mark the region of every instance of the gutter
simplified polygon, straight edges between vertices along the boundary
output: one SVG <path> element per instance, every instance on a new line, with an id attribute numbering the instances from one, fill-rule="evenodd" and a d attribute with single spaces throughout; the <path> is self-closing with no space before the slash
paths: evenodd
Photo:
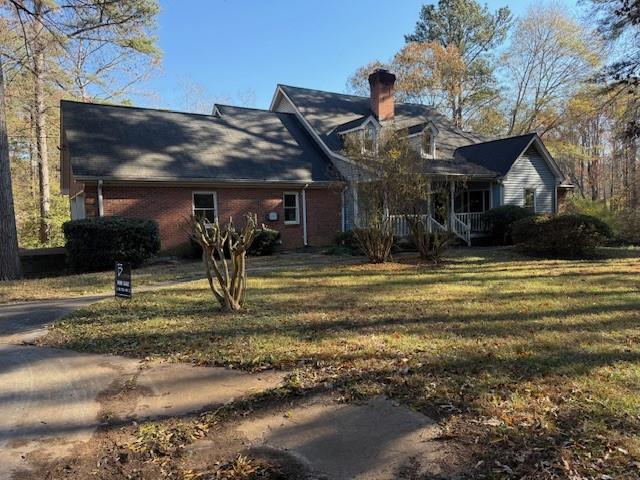
<path id="1" fill-rule="evenodd" d="M 177 185 L 192 186 L 201 185 L 211 187 L 211 186 L 222 187 L 252 186 L 265 188 L 276 186 L 285 188 L 304 187 L 309 186 L 310 188 L 319 187 L 328 187 L 345 182 L 338 180 L 316 181 L 311 182 L 307 181 L 260 180 L 218 180 L 210 178 L 200 178 L 188 179 L 176 177 L 166 177 L 153 179 L 147 178 L 133 178 L 86 176 L 79 176 L 73 176 L 77 182 L 102 181 L 111 184 L 121 184 L 126 185 L 133 184 L 156 185 L 160 186 L 165 185 L 173 186 Z"/>

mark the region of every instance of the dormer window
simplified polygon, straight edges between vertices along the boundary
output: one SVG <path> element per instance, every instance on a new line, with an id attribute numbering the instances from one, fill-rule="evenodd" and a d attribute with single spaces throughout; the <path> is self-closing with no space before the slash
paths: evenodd
<path id="1" fill-rule="evenodd" d="M 363 144 L 362 142 L 363 153 L 368 153 L 370 154 L 375 153 L 376 147 L 376 139 L 377 133 L 375 127 L 372 123 L 368 123 L 365 127 L 363 133 Z"/>
<path id="2" fill-rule="evenodd" d="M 421 152 L 422 156 L 428 158 L 435 158 L 435 139 L 436 133 L 433 128 L 427 126 L 422 133 Z"/>

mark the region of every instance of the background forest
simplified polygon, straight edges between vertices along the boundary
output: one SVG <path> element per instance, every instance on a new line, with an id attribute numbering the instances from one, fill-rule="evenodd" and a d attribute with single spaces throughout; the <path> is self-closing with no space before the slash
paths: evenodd
<path id="1" fill-rule="evenodd" d="M 416 19 L 415 30 L 406 34 L 404 46 L 393 58 L 374 60 L 358 69 L 347 82 L 347 91 L 368 95 L 367 73 L 374 67 L 385 66 L 398 74 L 397 93 L 401 100 L 433 105 L 460 127 L 491 136 L 514 135 L 534 131 L 540 134 L 575 187 L 572 208 L 603 217 L 630 238 L 639 230 L 640 181 L 637 146 L 640 94 L 638 88 L 640 2 L 633 0 L 583 0 L 573 14 L 561 4 L 535 2 L 521 18 L 514 18 L 507 6 L 492 11 L 475 0 L 442 0 L 423 6 Z M 59 99 L 63 98 L 99 102 L 127 103 L 161 63 L 154 35 L 159 6 L 155 0 L 4 0 L 0 7 L 0 50 L 4 65 L 8 130 L 17 225 L 20 247 L 54 246 L 63 244 L 61 224 L 69 218 L 68 198 L 59 195 Z M 190 86 L 185 93 L 186 106 L 210 104 Z"/>

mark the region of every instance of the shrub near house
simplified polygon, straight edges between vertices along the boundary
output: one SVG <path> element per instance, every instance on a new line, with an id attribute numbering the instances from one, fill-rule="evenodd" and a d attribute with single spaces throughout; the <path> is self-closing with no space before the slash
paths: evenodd
<path id="1" fill-rule="evenodd" d="M 63 226 L 68 265 L 75 271 L 90 271 L 105 270 L 113 267 L 116 260 L 131 262 L 134 267 L 140 266 L 147 259 L 157 254 L 160 249 L 160 237 L 157 222 L 150 220 L 121 218 L 117 217 L 100 217 L 66 222 Z"/>
<path id="2" fill-rule="evenodd" d="M 511 235 L 515 244 L 527 253 L 542 255 L 565 257 L 581 257 L 592 255 L 597 247 L 602 245 L 606 240 L 612 236 L 611 231 L 607 224 L 594 217 L 583 215 L 569 214 L 557 216 L 548 216 L 544 215 L 526 218 L 515 222 L 511 228 Z"/>
<path id="3" fill-rule="evenodd" d="M 493 242 L 498 245 L 508 245 L 513 243 L 510 233 L 511 225 L 515 222 L 525 218 L 531 217 L 535 214 L 530 210 L 519 206 L 511 205 L 506 205 L 491 209 L 484 214 L 484 216 L 489 228 Z"/>

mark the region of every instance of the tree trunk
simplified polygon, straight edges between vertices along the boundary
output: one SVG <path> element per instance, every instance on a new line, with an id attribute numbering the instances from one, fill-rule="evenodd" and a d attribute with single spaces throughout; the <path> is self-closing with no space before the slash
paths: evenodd
<path id="1" fill-rule="evenodd" d="M 637 209 L 639 205 L 639 198 L 640 180 L 637 173 L 637 148 L 636 139 L 632 138 L 629 142 L 629 166 L 630 188 L 630 207 L 633 209 Z"/>
<path id="2" fill-rule="evenodd" d="M 50 238 L 50 195 L 46 122 L 45 89 L 44 85 L 45 63 L 44 45 L 40 39 L 42 32 L 42 2 L 38 0 L 34 6 L 34 23 L 40 29 L 36 34 L 33 57 L 34 69 L 34 86 L 35 125 L 37 148 L 38 162 L 40 218 L 40 228 L 39 235 L 41 243 L 47 243 Z"/>
<path id="3" fill-rule="evenodd" d="M 21 270 L 16 228 L 11 176 L 5 105 L 4 80 L 2 68 L 2 61 L 0 58 L 0 280 L 13 280 L 21 277 Z"/>

